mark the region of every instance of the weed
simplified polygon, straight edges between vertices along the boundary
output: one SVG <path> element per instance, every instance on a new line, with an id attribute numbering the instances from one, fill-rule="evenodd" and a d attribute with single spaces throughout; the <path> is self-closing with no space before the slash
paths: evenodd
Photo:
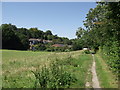
<path id="1" fill-rule="evenodd" d="M 58 62 L 53 62 L 50 66 L 50 68 L 45 67 L 47 66 L 42 67 L 42 69 L 38 72 L 39 71 L 33 72 L 36 78 L 35 84 L 35 88 L 41 87 L 42 88 L 64 88 L 62 87 L 67 88 L 69 88 L 71 84 L 76 82 L 77 79 L 68 72 L 66 70 L 65 72 L 62 66 L 58 65 Z M 38 81 L 40 86 L 36 86 L 39 84 L 37 83 Z"/>

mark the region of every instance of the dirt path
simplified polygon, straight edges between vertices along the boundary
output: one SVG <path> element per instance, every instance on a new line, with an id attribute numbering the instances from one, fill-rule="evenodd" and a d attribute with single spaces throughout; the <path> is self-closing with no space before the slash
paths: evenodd
<path id="1" fill-rule="evenodd" d="M 86 85 L 86 88 L 92 88 L 97 89 L 95 88 L 100 88 L 99 82 L 98 79 L 96 72 L 96 64 L 95 59 L 93 54 L 92 53 L 93 58 L 93 62 L 90 70 L 92 77 L 91 75 L 92 79 L 91 81 L 85 80 L 87 81 L 85 87 Z M 89 72 L 88 71 L 88 73 L 89 73 Z M 87 79 L 88 79 L 88 78 L 87 77 Z M 88 90 L 89 90 L 90 89 L 88 89 Z"/>
<path id="2" fill-rule="evenodd" d="M 91 70 L 92 74 L 92 87 L 95 88 L 100 88 L 99 82 L 98 79 L 96 72 L 96 64 L 95 59 L 93 54 L 92 53 L 93 58 L 93 62 Z"/>

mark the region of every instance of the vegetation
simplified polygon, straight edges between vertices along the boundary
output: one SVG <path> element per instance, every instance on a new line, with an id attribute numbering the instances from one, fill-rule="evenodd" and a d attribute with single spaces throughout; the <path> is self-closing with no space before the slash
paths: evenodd
<path id="1" fill-rule="evenodd" d="M 76 33 L 77 36 L 79 40 L 78 42 L 81 41 L 83 46 L 86 47 L 93 49 L 94 49 L 95 53 L 98 50 L 100 50 L 102 57 L 106 57 L 108 58 L 104 59 L 107 64 L 108 64 L 111 69 L 116 75 L 120 75 L 120 43 L 120 15 L 119 11 L 120 13 L 119 7 L 120 9 L 120 2 L 99 2 L 97 6 L 93 9 L 91 8 L 88 13 L 85 22 L 84 20 L 84 25 L 86 28 L 86 30 L 81 28 L 78 29 Z"/>
<path id="2" fill-rule="evenodd" d="M 42 84 L 40 85 L 39 83 L 42 83 L 41 78 L 41 77 L 44 77 L 44 79 L 42 78 L 42 80 L 49 78 L 51 80 L 58 80 L 62 78 L 64 78 L 64 79 L 57 82 L 51 81 L 51 84 L 48 80 L 47 87 L 53 87 L 68 88 L 66 87 L 73 88 L 85 88 L 85 84 L 86 82 L 85 78 L 87 77 L 87 72 L 86 72 L 91 65 L 92 63 L 92 56 L 88 54 L 88 55 L 82 53 L 81 51 L 65 52 L 56 53 L 52 52 L 40 52 L 24 51 L 6 50 L 2 50 L 3 58 L 3 68 L 3 75 L 2 79 L 3 87 L 6 88 L 32 88 L 44 86 Z M 36 75 L 41 75 L 38 77 L 34 75 Z M 51 77 L 54 75 L 56 75 L 56 77 Z M 46 76 L 43 75 L 46 74 L 48 75 L 44 75 Z M 38 80 L 39 78 L 40 80 L 40 81 Z M 40 73 L 43 72 L 45 73 Z M 50 73 L 48 74 L 46 73 Z M 56 70 L 58 71 L 55 71 Z"/>
<path id="3" fill-rule="evenodd" d="M 85 29 L 80 27 L 77 29 L 76 34 L 77 38 L 69 40 L 68 38 L 62 37 L 58 37 L 57 35 L 53 35 L 51 31 L 49 29 L 45 32 L 36 28 L 32 28 L 28 29 L 24 28 L 18 28 L 14 25 L 8 24 L 2 24 L 0 27 L 2 30 L 2 39 L 3 49 L 14 49 L 12 50 L 4 50 L 2 51 L 3 55 L 3 87 L 8 88 L 27 88 L 39 88 L 37 87 L 46 88 L 85 88 L 86 78 L 90 81 L 91 75 L 88 75 L 86 71 L 91 67 L 92 63 L 92 57 L 90 53 L 94 54 L 96 53 L 95 57 L 97 69 L 97 74 L 99 78 L 100 84 L 102 88 L 113 88 L 117 87 L 117 85 L 115 79 L 118 80 L 120 76 L 120 12 L 120 2 L 112 3 L 114 2 L 99 2 L 97 6 L 93 9 L 90 9 L 84 22 Z M 36 47 L 36 52 L 28 51 L 16 51 L 19 50 L 28 50 L 29 48 L 29 43 L 28 39 L 30 38 L 36 38 L 48 40 L 52 40 L 53 42 L 47 44 L 41 43 L 34 45 L 35 49 Z M 52 45 L 57 43 L 66 45 L 64 46 L 66 47 L 52 47 Z M 78 51 L 73 51 L 76 50 L 80 50 L 84 47 L 88 48 L 93 51 L 85 50 L 84 52 Z M 68 45 L 72 45 L 72 47 L 68 47 Z M 116 75 L 116 78 L 114 78 L 114 75 Z M 113 73 L 110 72 L 111 69 Z M 44 51 L 42 52 L 39 51 Z"/>
<path id="4" fill-rule="evenodd" d="M 66 71 L 64 71 L 63 67 L 59 65 L 58 66 L 58 62 L 54 63 L 53 62 L 50 66 L 50 68 L 46 68 L 46 66 L 42 67 L 41 71 L 39 70 L 35 72 L 33 72 L 36 78 L 35 87 L 36 88 L 63 88 L 64 87 L 65 88 L 69 88 L 73 82 L 74 83 L 75 83 L 77 79 L 73 76 L 72 76 L 70 72 L 69 73 Z M 37 86 L 37 80 L 39 83 L 38 87 Z"/>
<path id="5" fill-rule="evenodd" d="M 67 38 L 63 37 L 58 37 L 57 35 L 53 35 L 51 31 L 49 30 L 48 30 L 45 32 L 41 31 L 43 30 L 38 30 L 38 28 L 32 28 L 28 29 L 24 28 L 18 28 L 14 25 L 10 24 L 3 24 L 0 26 L 0 30 L 2 30 L 2 48 L 5 49 L 20 50 L 28 50 L 29 48 L 29 40 L 30 38 L 41 39 L 48 40 L 52 40 L 52 43 L 46 45 L 44 44 L 40 44 L 38 45 L 37 46 L 37 50 L 42 50 L 40 51 L 47 49 L 45 48 L 49 48 L 52 45 L 58 43 L 56 44 L 60 44 L 71 45 L 72 43 L 72 41 Z M 41 48 L 41 45 L 42 45 L 43 48 Z"/>
<path id="6" fill-rule="evenodd" d="M 118 77 L 115 77 L 113 73 L 112 73 L 107 65 L 106 66 L 105 60 L 102 59 L 99 54 L 97 54 L 95 55 L 96 65 L 96 69 L 100 84 L 101 88 L 114 88 L 118 87 Z M 112 78 L 111 79 L 111 77 L 112 77 Z"/>
<path id="7" fill-rule="evenodd" d="M 85 54 L 89 54 L 92 53 L 88 50 L 84 50 L 84 51 Z"/>

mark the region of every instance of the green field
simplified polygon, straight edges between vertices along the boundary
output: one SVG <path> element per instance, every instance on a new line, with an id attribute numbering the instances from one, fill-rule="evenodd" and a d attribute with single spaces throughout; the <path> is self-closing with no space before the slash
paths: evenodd
<path id="1" fill-rule="evenodd" d="M 8 88 L 30 88 L 34 87 L 35 80 L 35 76 L 34 75 L 31 71 L 35 71 L 37 69 L 41 69 L 41 67 L 45 65 L 49 67 L 49 65 L 51 62 L 57 60 L 55 59 L 62 61 L 64 64 L 64 61 L 68 59 L 68 57 L 72 57 L 73 62 L 72 60 L 73 65 L 64 65 L 64 70 L 66 70 L 71 73 L 77 78 L 77 82 L 72 84 L 71 87 L 85 87 L 85 82 L 86 82 L 85 78 L 87 77 L 87 71 L 89 68 L 92 62 L 92 57 L 91 55 L 87 55 L 83 54 L 82 53 L 81 51 L 69 52 L 62 52 L 58 53 L 54 52 L 41 52 L 23 51 L 7 50 L 3 50 L 2 53 L 2 59 L 3 66 L 2 64 L 3 76 L 3 87 Z M 75 65 L 77 66 L 74 66 Z"/>
<path id="2" fill-rule="evenodd" d="M 32 73 L 35 72 L 37 70 L 41 70 L 41 68 L 47 66 L 45 67 L 49 68 L 51 67 L 51 63 L 57 61 L 58 65 L 58 67 L 61 65 L 63 67 L 62 72 L 67 72 L 76 78 L 76 80 L 75 82 L 71 84 L 69 88 L 85 88 L 86 86 L 85 87 L 86 82 L 90 82 L 91 83 L 92 76 L 90 71 L 93 59 L 91 54 L 84 54 L 83 51 L 62 52 L 39 52 L 25 51 L 7 50 L 2 50 L 2 84 L 4 88 L 34 88 L 35 86 L 36 78 L 34 74 Z M 112 74 L 108 69 L 108 67 L 106 67 L 105 63 L 98 61 L 102 59 L 97 55 L 98 56 L 95 56 L 97 68 L 97 72 L 101 87 L 104 88 L 117 88 L 117 84 L 116 84 Z M 101 66 L 105 65 L 104 66 L 104 67 Z M 103 69 L 100 68 L 102 67 Z M 56 67 L 57 69 L 57 66 Z"/>

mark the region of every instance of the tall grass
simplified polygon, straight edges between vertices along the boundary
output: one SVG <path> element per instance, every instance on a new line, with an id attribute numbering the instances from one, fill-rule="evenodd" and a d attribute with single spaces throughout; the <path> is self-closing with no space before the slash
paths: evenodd
<path id="1" fill-rule="evenodd" d="M 118 84 L 116 79 L 115 78 L 115 77 L 112 72 L 111 70 L 110 72 L 110 70 L 105 61 L 105 60 L 102 59 L 99 55 L 100 54 L 96 54 L 95 56 L 96 64 L 96 69 L 100 84 L 101 88 L 118 88 Z"/>
<path id="2" fill-rule="evenodd" d="M 49 70 L 50 75 L 49 73 L 48 75 L 52 76 L 54 72 L 53 73 L 51 72 L 58 68 L 59 74 L 60 77 L 65 78 L 69 76 L 70 77 L 74 76 L 77 80 L 76 83 L 74 83 L 72 82 L 69 87 L 72 88 L 84 88 L 85 86 L 86 81 L 85 80 L 87 73 L 86 71 L 88 70 L 90 65 L 91 65 L 92 61 L 92 57 L 91 55 L 87 55 L 83 54 L 82 53 L 81 51 L 65 52 L 56 52 L 58 53 L 50 52 L 39 52 L 23 51 L 5 50 L 2 51 L 3 62 L 2 68 L 3 66 L 3 75 L 2 79 L 3 83 L 3 87 L 8 88 L 31 88 L 35 87 L 36 78 L 35 74 L 30 71 L 36 72 L 36 70 L 40 71 L 36 73 L 40 73 L 41 71 L 44 67 L 48 70 Z M 56 65 L 55 69 L 52 68 L 53 62 L 57 62 L 56 63 L 57 66 Z M 59 86 L 59 85 L 56 87 L 68 87 L 68 85 Z M 53 84 L 53 86 L 50 84 L 46 84 L 50 87 L 55 87 Z M 58 66 L 60 66 L 60 68 L 56 67 Z M 62 71 L 61 73 L 59 72 Z M 48 77 L 51 78 L 53 77 Z M 64 75 L 65 77 L 63 77 Z M 61 79 L 60 81 L 62 81 Z M 63 76 L 60 76 L 61 75 Z"/>

